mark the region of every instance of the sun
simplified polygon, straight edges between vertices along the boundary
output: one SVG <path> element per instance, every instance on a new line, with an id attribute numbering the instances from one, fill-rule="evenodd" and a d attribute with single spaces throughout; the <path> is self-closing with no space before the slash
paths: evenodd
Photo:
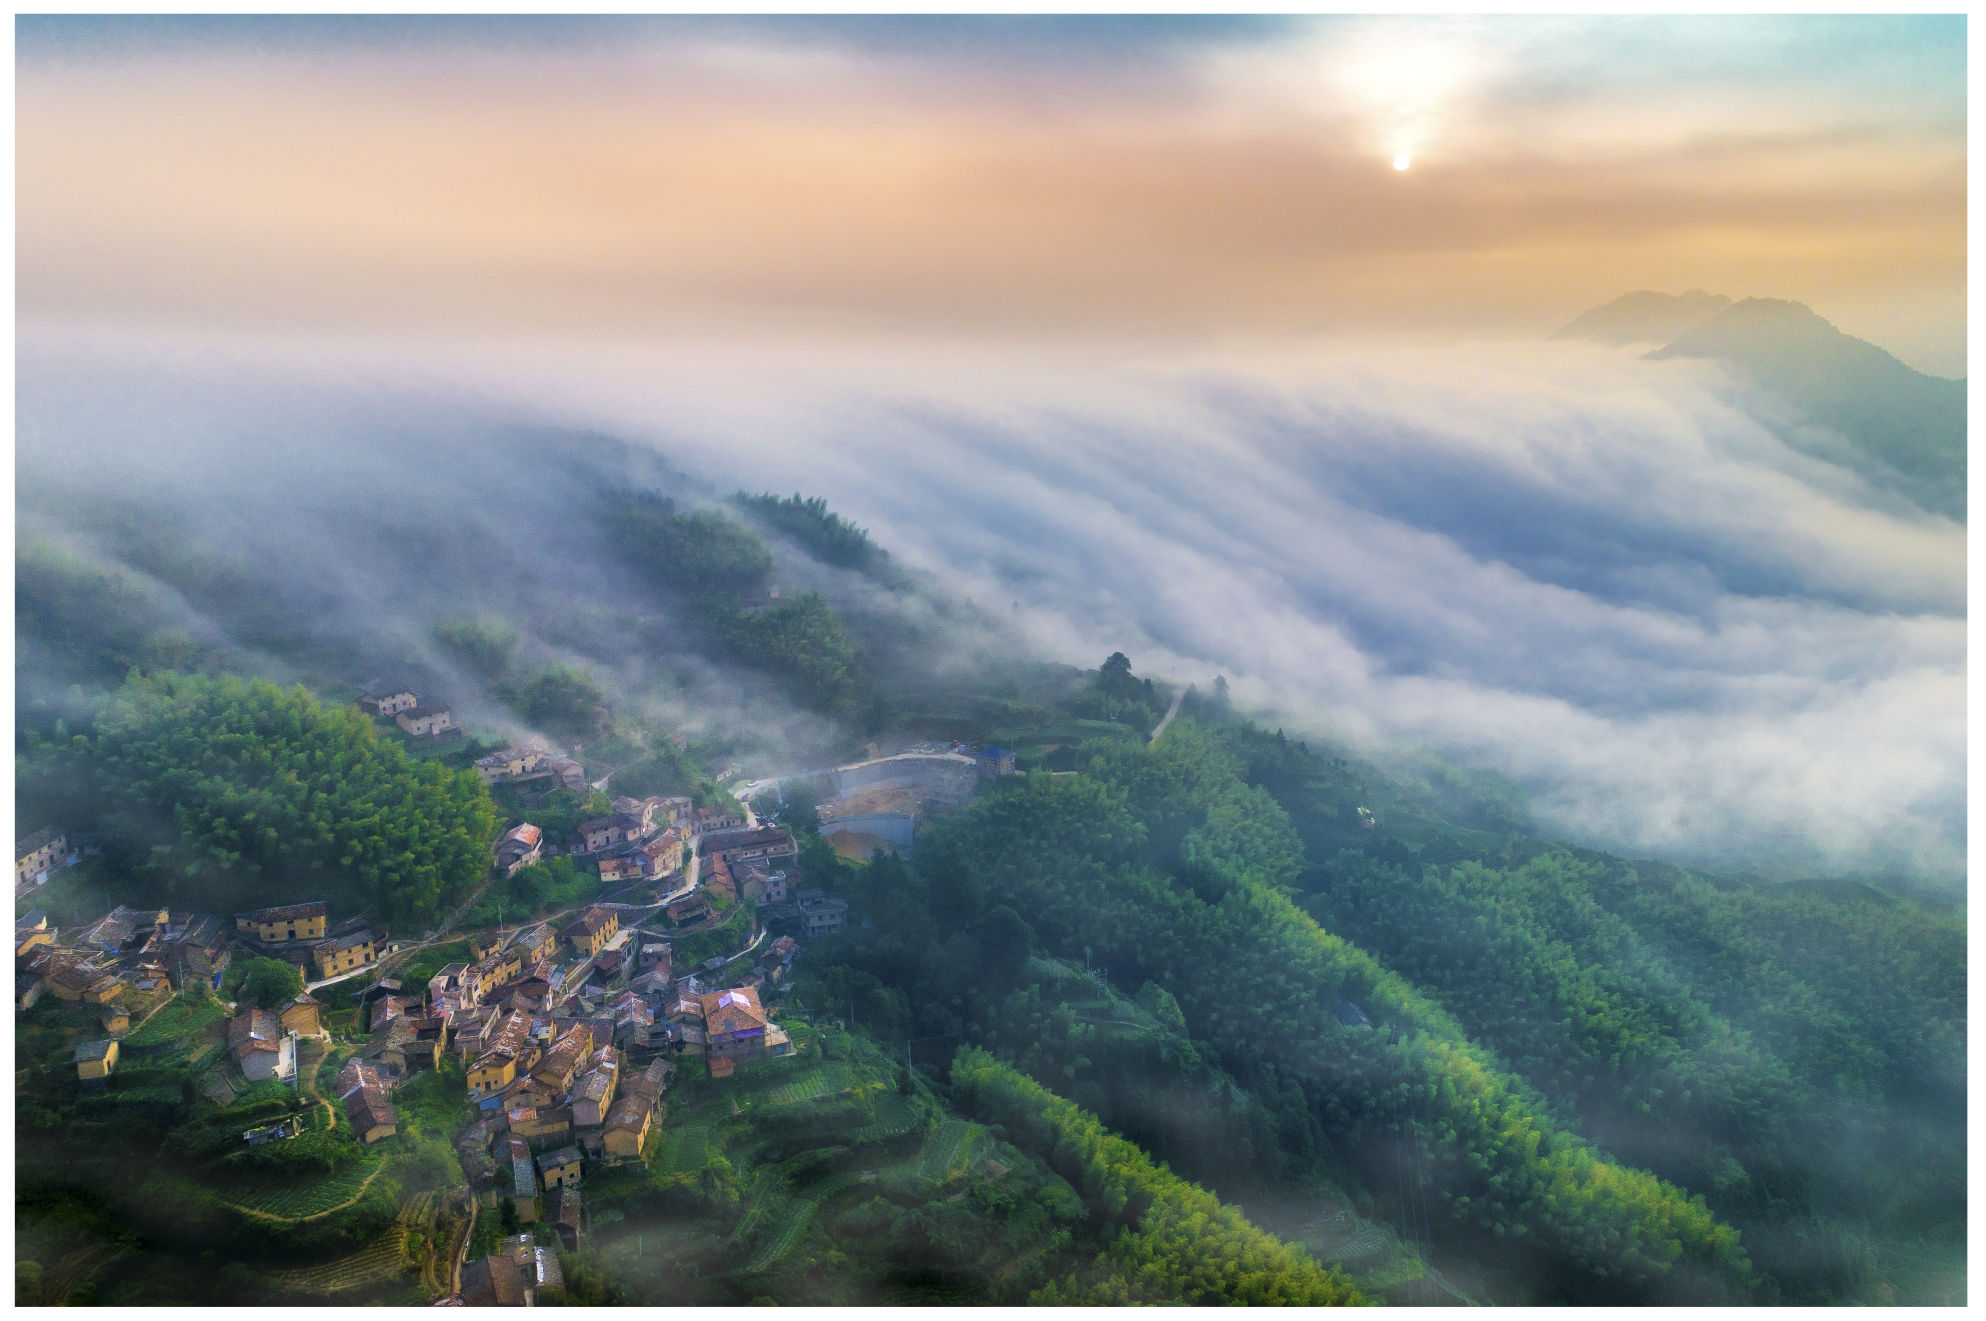
<path id="1" fill-rule="evenodd" d="M 1393 169 L 1404 173 L 1412 163 L 1410 155 L 1403 153 L 1395 156 L 1392 162 Z"/>

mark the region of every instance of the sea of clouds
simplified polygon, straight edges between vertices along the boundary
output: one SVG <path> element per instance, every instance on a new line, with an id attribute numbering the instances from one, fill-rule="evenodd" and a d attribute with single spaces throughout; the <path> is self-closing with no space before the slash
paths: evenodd
<path id="1" fill-rule="evenodd" d="M 1080 349 L 595 346 L 369 349 L 137 347 L 52 335 L 20 355 L 20 421 L 45 434 L 65 407 L 129 390 L 164 435 L 195 433 L 236 390 L 273 448 L 357 425 L 368 409 L 595 428 L 653 447 L 717 487 L 821 494 L 895 554 L 1001 614 L 1041 654 L 1087 666 L 1120 649 L 1145 673 L 1205 685 L 1226 674 L 1237 702 L 1294 731 L 1338 738 L 1375 757 L 1424 746 L 1519 782 L 1542 832 L 1629 853 L 1782 874 L 1864 872 L 1957 883 L 1965 873 L 1965 528 L 1927 514 L 1787 445 L 1789 414 L 1703 362 L 1659 362 L 1579 344 L 1426 346 L 1331 343 L 1165 356 Z M 286 405 L 311 424 L 285 429 Z"/>

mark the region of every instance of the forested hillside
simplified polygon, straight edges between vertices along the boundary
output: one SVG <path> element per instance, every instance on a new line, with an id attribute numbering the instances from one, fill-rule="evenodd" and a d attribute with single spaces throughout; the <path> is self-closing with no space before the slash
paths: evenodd
<path id="1" fill-rule="evenodd" d="M 52 745 L 31 741 L 19 764 L 23 807 L 33 818 L 91 822 L 102 838 L 110 871 L 158 894 L 158 902 L 230 911 L 315 897 L 404 926 L 429 923 L 486 872 L 498 818 L 488 793 L 472 771 L 450 771 L 383 741 L 356 708 L 326 708 L 305 691 L 237 679 L 166 675 L 131 679 L 97 714 L 94 735 Z"/>
<path id="2" fill-rule="evenodd" d="M 1964 922 L 1869 888 L 1789 885 L 1722 889 L 1681 871 L 1553 850 L 1516 865 L 1401 866 L 1347 850 L 1305 875 L 1310 910 L 1452 1006 L 1463 1026 L 1619 1157 L 1700 1191 L 1744 1233 L 1752 1257 L 1795 1301 L 1824 1301 L 1869 1285 L 1892 1250 L 1914 1255 L 1927 1237 L 1956 1251 L 1963 1223 L 1964 1171 L 1939 1157 L 1964 1130 Z M 1856 1135 L 1853 1141 L 1816 1144 L 1819 1132 Z"/>
<path id="3" fill-rule="evenodd" d="M 933 833 L 911 878 L 880 861 L 847 882 L 879 927 L 846 943 L 845 986 L 901 989 L 906 1032 L 956 1032 L 999 1049 L 1239 1201 L 1329 1173 L 1425 1219 L 1432 1257 L 1497 1262 L 1515 1301 L 1811 1300 L 1890 1296 L 1962 1249 L 1963 1170 L 1931 1155 L 1963 1141 L 1963 919 L 1862 887 L 1723 884 L 1684 871 L 1506 839 L 1510 857 L 1424 864 L 1386 828 L 1362 826 L 1345 766 L 1236 722 L 1183 719 L 1150 749 L 1129 740 L 1090 748 L 1077 775 L 1034 774 L 1005 784 Z M 1043 1011 L 1015 968 L 1031 948 L 1108 965 L 1112 980 L 1176 1007 L 1189 1038 L 1160 1059 L 1131 1057 Z M 1246 1099 L 1199 1111 L 1182 1082 L 1212 1066 Z M 1853 1151 L 1813 1143 L 1814 1131 L 1859 1134 Z M 1344 1026 L 1335 1011 L 1349 1001 L 1375 1026 Z"/>
<path id="4" fill-rule="evenodd" d="M 1232 1208 L 1156 1164 L 1136 1146 L 1103 1130 L 1095 1118 L 981 1050 L 959 1054 L 950 1073 L 955 1100 L 984 1121 L 1000 1124 L 1018 1145 L 1041 1156 L 1076 1188 L 1104 1223 L 1126 1226 L 1090 1266 L 1035 1293 L 1030 1302 L 1076 1306 L 1177 1303 L 1315 1306 L 1346 1305 L 1365 1301 L 1340 1273 L 1330 1272 L 1252 1226 Z"/>
<path id="5" fill-rule="evenodd" d="M 985 965 L 950 946 L 1037 940 L 1054 953 L 1083 952 L 1106 964 L 1125 986 L 1154 982 L 1177 1001 L 1196 1049 L 1231 1073 L 1272 1115 L 1274 1148 L 1254 1153 L 1255 1175 L 1288 1181 L 1333 1168 L 1365 1184 L 1386 1185 L 1396 1165 L 1413 1169 L 1412 1185 L 1392 1192 L 1429 1201 L 1441 1223 L 1428 1229 L 1439 1251 L 1503 1255 L 1529 1277 L 1534 1301 L 1731 1301 L 1752 1298 L 1758 1285 L 1736 1233 L 1691 1193 L 1611 1160 L 1551 1114 L 1540 1096 L 1467 1038 L 1454 1016 L 1367 952 L 1321 929 L 1283 893 L 1301 868 L 1301 850 L 1287 816 L 1266 791 L 1241 779 L 1237 761 L 1210 730 L 1184 723 L 1149 751 L 1128 743 L 1100 750 L 1076 776 L 1031 775 L 1007 784 L 946 824 L 920 854 L 925 911 L 900 903 L 873 937 L 856 937 L 846 958 L 882 983 L 903 985 L 919 1031 L 981 1033 L 1008 1015 Z M 1347 998 L 1363 1006 L 1384 1029 L 1343 1026 L 1333 1012 Z M 1214 1131 L 1196 1137 L 1238 1153 Z"/>

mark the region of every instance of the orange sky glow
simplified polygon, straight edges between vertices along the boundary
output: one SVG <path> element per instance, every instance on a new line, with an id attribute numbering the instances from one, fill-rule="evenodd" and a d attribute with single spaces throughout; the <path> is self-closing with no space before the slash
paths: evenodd
<path id="1" fill-rule="evenodd" d="M 844 44 L 731 37 L 530 54 L 509 50 L 138 49 L 101 57 L 22 58 L 17 109 L 18 298 L 20 319 L 214 328 L 566 335 L 806 333 L 1172 340 L 1374 331 L 1533 336 L 1633 287 L 1792 297 L 1927 371 L 1963 374 L 1965 243 L 1962 20 L 1958 21 L 1957 123 L 1931 91 L 1837 104 L 1785 71 L 1696 88 L 1655 73 L 1621 91 L 1596 81 L 1543 96 L 1526 76 L 1537 56 L 1503 28 L 1371 25 L 1166 50 L 1164 57 L 1042 72 L 950 51 L 944 61 Z"/>

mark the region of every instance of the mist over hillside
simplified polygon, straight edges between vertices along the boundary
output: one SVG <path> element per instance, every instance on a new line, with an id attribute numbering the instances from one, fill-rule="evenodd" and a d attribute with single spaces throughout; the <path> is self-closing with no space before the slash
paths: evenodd
<path id="1" fill-rule="evenodd" d="M 746 672 L 672 651 L 668 610 L 645 604 L 609 619 L 560 612 L 581 580 L 589 595 L 627 593 L 589 502 L 607 486 L 665 487 L 692 504 L 739 489 L 807 492 L 864 525 L 900 564 L 932 574 L 938 594 L 891 593 L 859 574 L 818 564 L 796 569 L 852 605 L 899 612 L 966 656 L 996 645 L 1084 665 L 1124 649 L 1143 672 L 1206 685 L 1225 673 L 1238 704 L 1384 758 L 1428 747 L 1521 784 L 1537 830 L 1613 849 L 1776 874 L 1867 873 L 1955 883 L 1964 869 L 1964 529 L 1791 442 L 1775 402 L 1706 361 L 1643 361 L 1581 344 L 1368 350 L 1321 344 L 1301 357 L 1234 353 L 1163 362 L 984 353 L 909 355 L 636 348 L 376 355 L 104 342 L 47 333 L 23 339 L 18 365 L 20 534 L 144 576 L 144 566 L 97 511 L 107 501 L 230 546 L 247 577 L 270 581 L 270 629 L 309 636 L 374 679 L 364 660 L 428 666 L 453 692 L 473 690 L 423 638 L 434 617 L 522 614 L 544 622 L 525 643 L 544 659 L 602 655 L 603 639 L 626 636 L 613 664 L 647 689 L 665 664 L 676 696 L 655 711 L 692 728 L 719 722 L 745 685 L 793 713 L 768 760 L 826 745 L 827 730 Z M 198 636 L 211 614 L 181 592 L 147 591 Z M 630 448 L 596 443 L 576 462 L 561 437 L 602 431 Z M 971 605 L 970 614 L 937 618 L 938 598 Z"/>

